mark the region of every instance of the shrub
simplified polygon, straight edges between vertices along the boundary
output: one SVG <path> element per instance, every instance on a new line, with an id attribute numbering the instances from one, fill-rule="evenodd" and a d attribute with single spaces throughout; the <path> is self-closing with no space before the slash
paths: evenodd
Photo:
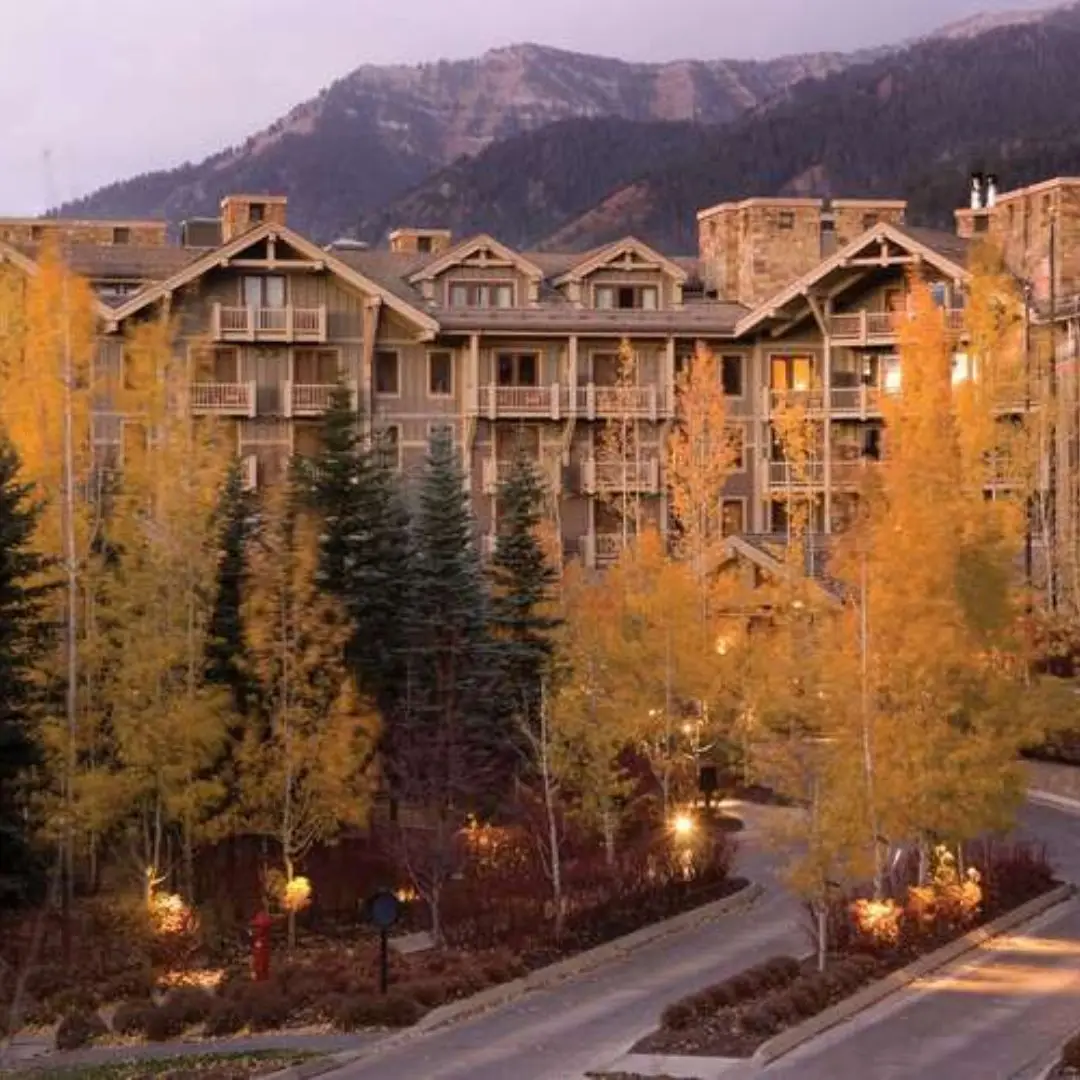
<path id="1" fill-rule="evenodd" d="M 357 994 L 351 995 L 339 994 L 331 997 L 323 1004 L 323 1009 L 334 1026 L 341 1031 L 350 1032 L 363 1028 L 376 1026 L 378 1020 L 375 1000 L 371 994 Z"/>
<path id="2" fill-rule="evenodd" d="M 789 990 L 774 996 L 770 1002 L 777 1016 L 780 1026 L 789 1026 L 798 1022 L 802 1015 L 791 998 Z"/>
<path id="3" fill-rule="evenodd" d="M 692 1001 L 687 998 L 668 1005 L 663 1011 L 661 1018 L 662 1026 L 667 1029 L 676 1031 L 689 1029 L 696 1021 L 698 1016 L 698 1012 Z"/>
<path id="4" fill-rule="evenodd" d="M 112 1019 L 112 1030 L 118 1034 L 125 1035 L 145 1034 L 148 1014 L 154 1010 L 154 1006 L 147 1000 L 134 999 L 122 1003 L 116 1009 Z"/>
<path id="5" fill-rule="evenodd" d="M 747 1008 L 742 1015 L 743 1026 L 747 1032 L 760 1035 L 771 1035 L 780 1028 L 780 1018 L 775 1008 L 768 1003 L 760 1003 Z"/>
<path id="6" fill-rule="evenodd" d="M 734 988 L 729 982 L 725 981 L 703 992 L 709 1011 L 718 1011 L 725 1008 L 729 1008 L 738 1004 L 739 998 Z"/>
<path id="7" fill-rule="evenodd" d="M 203 1022 L 209 1015 L 214 1003 L 214 996 L 207 990 L 195 987 L 178 987 L 170 992 L 165 1000 L 163 1007 L 173 1012 L 185 1027 Z"/>
<path id="8" fill-rule="evenodd" d="M 108 1033 L 108 1028 L 98 1013 L 85 1010 L 75 1010 L 65 1014 L 61 1020 L 55 1035 L 55 1045 L 57 1050 L 73 1050 L 87 1046 L 96 1039 Z"/>
<path id="9" fill-rule="evenodd" d="M 418 1003 L 426 1008 L 435 1008 L 447 1002 L 451 996 L 451 987 L 447 980 L 436 977 L 432 977 L 415 982 L 409 986 L 409 991 Z"/>
<path id="10" fill-rule="evenodd" d="M 382 1023 L 390 1027 L 407 1027 L 415 1023 L 423 1016 L 425 1011 L 422 1007 L 414 998 L 403 992 L 392 992 L 378 1000 L 382 1017 Z"/>
<path id="11" fill-rule="evenodd" d="M 144 1029 L 147 1040 L 155 1042 L 162 1042 L 171 1040 L 182 1034 L 187 1026 L 182 1010 L 166 1004 L 155 1007 L 151 1006 L 144 1013 Z"/>
<path id="12" fill-rule="evenodd" d="M 58 1015 L 62 1016 L 69 1013 L 89 1013 L 95 1011 L 100 1003 L 98 996 L 95 992 L 86 987 L 72 988 L 68 987 L 51 996 L 49 1003 Z"/>
<path id="13" fill-rule="evenodd" d="M 739 1001 L 744 1000 L 753 996 L 758 992 L 759 980 L 746 971 L 731 978 L 728 982 Z"/>
<path id="14" fill-rule="evenodd" d="M 781 985 L 786 985 L 799 976 L 801 968 L 798 961 L 791 957 L 785 956 L 776 956 L 767 961 L 761 966 Z"/>
<path id="15" fill-rule="evenodd" d="M 787 992 L 790 1000 L 801 1016 L 810 1017 L 817 1014 L 823 1008 L 827 1001 L 822 992 L 822 986 L 817 980 L 809 976 L 802 976 L 793 982 Z"/>
<path id="16" fill-rule="evenodd" d="M 237 997 L 225 997 L 214 1001 L 204 1026 L 204 1034 L 212 1036 L 225 1036 L 234 1034 L 240 1031 L 246 1025 L 246 1013 L 242 1003 Z"/>
<path id="17" fill-rule="evenodd" d="M 1061 1065 L 1074 1069 L 1080 1069 L 1080 1034 L 1077 1034 L 1068 1040 L 1063 1047 L 1061 1057 Z"/>
<path id="18" fill-rule="evenodd" d="M 130 970 L 114 976 L 105 983 L 102 990 L 102 1001 L 140 1000 L 145 1002 L 150 1000 L 156 986 L 156 981 L 152 970 L 147 968 Z"/>
<path id="19" fill-rule="evenodd" d="M 291 1011 L 289 999 L 279 986 L 269 983 L 251 983 L 240 999 L 248 1027 L 254 1032 L 266 1031 L 282 1027 L 287 1021 Z"/>

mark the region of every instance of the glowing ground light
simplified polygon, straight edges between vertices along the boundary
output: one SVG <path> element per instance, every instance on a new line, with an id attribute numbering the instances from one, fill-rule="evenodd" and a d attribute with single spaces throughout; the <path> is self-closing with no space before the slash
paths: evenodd
<path id="1" fill-rule="evenodd" d="M 688 815 L 684 814 L 680 814 L 673 819 L 672 826 L 675 836 L 684 839 L 690 836 L 694 830 L 694 820 Z"/>

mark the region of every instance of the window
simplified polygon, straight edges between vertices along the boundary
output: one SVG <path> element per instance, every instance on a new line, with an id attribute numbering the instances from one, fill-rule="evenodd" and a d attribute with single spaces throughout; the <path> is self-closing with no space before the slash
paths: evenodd
<path id="1" fill-rule="evenodd" d="M 451 282 L 449 290 L 449 306 L 455 308 L 510 308 L 514 306 L 514 284 L 507 282 Z"/>
<path id="2" fill-rule="evenodd" d="M 377 452 L 381 463 L 386 467 L 395 469 L 399 468 L 401 459 L 400 430 L 397 425 L 390 425 L 379 430 L 376 436 Z"/>
<path id="3" fill-rule="evenodd" d="M 430 397 L 447 397 L 453 394 L 453 357 L 450 351 L 438 351 L 428 353 L 428 371 L 429 383 L 428 392 Z"/>
<path id="4" fill-rule="evenodd" d="M 455 438 L 455 429 L 453 421 L 441 419 L 428 422 L 427 429 L 428 439 L 429 441 L 437 436 L 449 437 L 452 442 Z"/>
<path id="5" fill-rule="evenodd" d="M 43 239 L 44 231 L 42 226 L 38 225 L 32 225 L 30 231 L 32 242 L 38 242 Z"/>
<path id="6" fill-rule="evenodd" d="M 263 222 L 266 216 L 266 204 L 259 202 L 252 202 L 249 206 L 249 212 L 248 217 L 249 223 L 255 224 Z"/>
<path id="7" fill-rule="evenodd" d="M 243 306 L 250 308 L 284 308 L 286 303 L 286 278 L 281 275 L 245 275 L 242 279 Z"/>
<path id="8" fill-rule="evenodd" d="M 862 220 L 862 226 L 865 231 L 871 229 L 879 223 L 880 215 L 875 212 L 868 212 L 863 215 Z"/>
<path id="9" fill-rule="evenodd" d="M 400 395 L 399 365 L 399 354 L 393 350 L 377 350 L 374 357 L 375 377 L 375 393 L 382 395 Z"/>
<path id="10" fill-rule="evenodd" d="M 336 350 L 330 349 L 296 349 L 293 353 L 293 378 L 297 384 L 312 386 L 329 386 L 337 383 L 339 376 L 339 362 Z"/>
<path id="11" fill-rule="evenodd" d="M 795 223 L 795 216 L 794 211 L 784 210 L 779 213 L 778 223 L 779 229 L 786 231 L 794 229 Z"/>
<path id="12" fill-rule="evenodd" d="M 424 236 L 422 235 L 417 237 L 417 252 L 423 254 L 430 254 L 432 251 L 432 238 L 429 236 Z"/>
<path id="13" fill-rule="evenodd" d="M 989 226 L 989 217 L 985 214 L 977 214 L 974 220 L 974 232 L 979 233 L 984 233 L 988 232 Z"/>
<path id="14" fill-rule="evenodd" d="M 743 393 L 743 357 L 738 355 L 728 355 L 722 357 L 722 381 L 724 394 L 733 397 L 741 397 Z"/>
<path id="15" fill-rule="evenodd" d="M 721 529 L 724 536 L 740 535 L 745 531 L 745 502 L 741 499 L 723 499 L 721 507 Z"/>
<path id="16" fill-rule="evenodd" d="M 126 245 L 131 243 L 131 230 L 127 227 L 118 226 L 113 228 L 112 233 L 112 243 L 115 245 Z"/>
<path id="17" fill-rule="evenodd" d="M 945 307 L 947 302 L 948 288 L 945 282 L 933 282 L 930 288 L 931 296 L 934 305 L 940 308 Z"/>
<path id="18" fill-rule="evenodd" d="M 775 391 L 785 391 L 806 392 L 812 389 L 815 381 L 814 362 L 810 356 L 772 356 L 771 361 L 771 389 Z"/>
<path id="19" fill-rule="evenodd" d="M 497 357 L 497 384 L 502 387 L 535 387 L 539 385 L 539 367 L 537 354 L 501 353 Z"/>
<path id="20" fill-rule="evenodd" d="M 656 310 L 658 306 L 658 290 L 656 286 L 614 286 L 603 285 L 594 287 L 594 307 L 601 310 Z"/>

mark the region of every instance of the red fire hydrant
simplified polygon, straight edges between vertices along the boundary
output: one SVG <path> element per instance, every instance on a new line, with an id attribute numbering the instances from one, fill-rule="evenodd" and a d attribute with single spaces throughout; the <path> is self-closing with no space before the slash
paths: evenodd
<path id="1" fill-rule="evenodd" d="M 270 933 L 272 925 L 272 919 L 266 911 L 261 911 L 252 919 L 252 978 L 257 982 L 268 981 L 270 974 Z"/>

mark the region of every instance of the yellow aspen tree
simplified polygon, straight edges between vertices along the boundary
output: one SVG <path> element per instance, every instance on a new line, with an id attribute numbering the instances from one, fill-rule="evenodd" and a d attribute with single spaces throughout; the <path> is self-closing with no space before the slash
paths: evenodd
<path id="1" fill-rule="evenodd" d="M 676 381 L 675 421 L 667 443 L 667 483 L 678 536 L 677 553 L 692 565 L 700 583 L 704 617 L 707 612 L 707 581 L 712 560 L 723 540 L 723 506 L 725 485 L 737 463 L 742 448 L 729 419 L 720 361 L 703 343 L 699 343 L 693 357 Z"/>
<path id="2" fill-rule="evenodd" d="M 604 395 L 604 409 L 607 417 L 598 434 L 596 444 L 596 467 L 615 481 L 600 494 L 601 501 L 613 509 L 620 522 L 620 550 L 627 549 L 642 529 L 642 498 L 640 480 L 643 458 L 637 391 L 638 377 L 638 361 L 630 341 L 624 338 L 619 345 L 615 383 L 613 387 L 597 387 L 597 395 Z"/>
<path id="3" fill-rule="evenodd" d="M 56 618 L 62 629 L 60 650 L 45 675 L 56 690 L 57 709 L 43 725 L 42 738 L 49 769 L 55 778 L 56 801 L 48 815 L 49 832 L 59 845 L 63 875 L 64 936 L 65 952 L 70 946 L 68 917 L 74 882 L 75 848 L 81 823 L 94 814 L 91 807 L 80 805 L 79 772 L 98 720 L 93 703 L 79 700 L 86 626 L 82 616 L 85 599 L 93 592 L 93 546 L 100 523 L 100 506 L 87 496 L 94 492 L 90 430 L 95 378 L 96 305 L 89 284 L 70 271 L 55 244 L 43 249 L 36 272 L 17 282 L 8 268 L 0 294 L 3 356 L 0 360 L 0 419 L 22 460 L 25 475 L 47 499 L 36 538 L 42 553 L 60 564 L 64 586 L 56 595 Z"/>
<path id="4" fill-rule="evenodd" d="M 297 491 L 288 483 L 272 489 L 265 500 L 263 525 L 254 545 L 251 562 L 252 589 L 246 611 L 254 676 L 258 681 L 268 729 L 265 739 L 250 739 L 242 755 L 241 790 L 250 827 L 278 841 L 283 872 L 277 893 L 288 919 L 290 945 L 295 943 L 295 914 L 307 900 L 306 884 L 296 872 L 313 845 L 332 841 L 344 827 L 366 824 L 374 780 L 373 766 L 378 736 L 376 713 L 369 703 L 360 698 L 345 664 L 344 651 L 350 635 L 348 619 L 339 604 L 317 587 L 318 523 L 300 507 Z"/>
<path id="5" fill-rule="evenodd" d="M 148 882 L 162 875 L 162 841 L 175 828 L 181 836 L 184 892 L 192 896 L 194 845 L 225 791 L 211 771 L 225 741 L 231 712 L 227 695 L 206 685 L 203 678 L 211 599 L 204 586 L 216 568 L 214 515 L 230 461 L 222 432 L 215 421 L 195 417 L 190 407 L 191 373 L 186 355 L 174 350 L 174 329 L 165 318 L 135 327 L 125 342 L 123 375 L 112 402 L 124 416 L 123 459 L 112 499 L 111 534 L 119 551 L 110 572 L 112 591 L 110 603 L 117 653 L 112 665 L 111 698 L 117 702 L 113 722 L 119 776 L 116 790 L 126 789 L 128 807 L 139 809 L 134 834 L 141 839 L 140 857 Z"/>

